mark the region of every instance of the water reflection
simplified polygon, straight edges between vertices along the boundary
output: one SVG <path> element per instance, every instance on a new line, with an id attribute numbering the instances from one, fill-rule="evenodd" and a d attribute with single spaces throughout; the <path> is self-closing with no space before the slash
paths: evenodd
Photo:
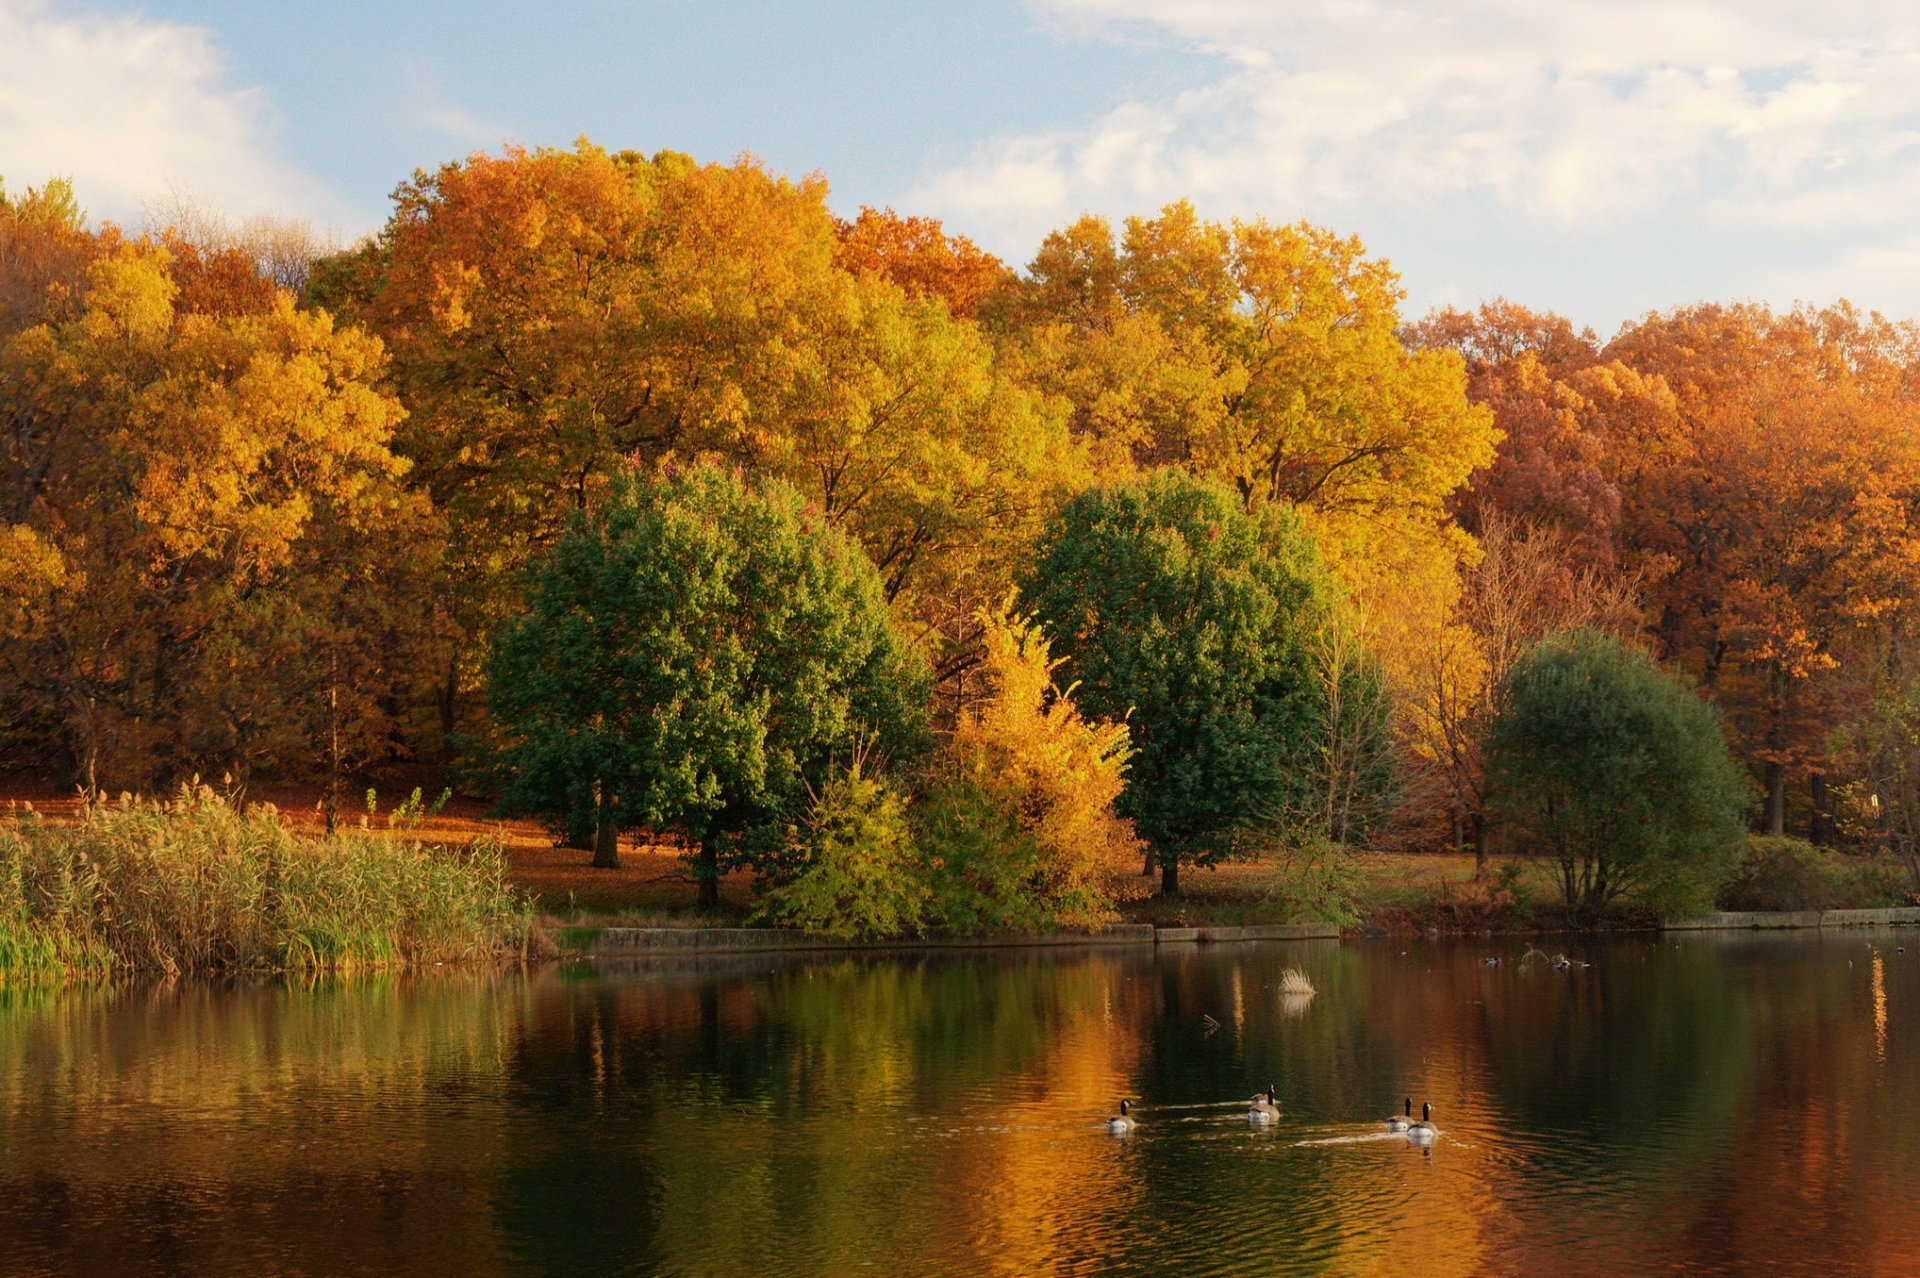
<path id="1" fill-rule="evenodd" d="M 0 1272 L 666 1273 L 1338 1273 L 1920 1272 L 1920 1125 L 1913 1012 L 1920 976 L 1888 935 L 1848 934 L 1617 940 L 1579 952 L 1592 966 L 1555 973 L 1504 942 L 1262 945 L 1162 951 L 1021 952 L 911 959 L 717 960 L 660 968 L 445 974 L 365 982 L 106 992 L 0 992 Z M 1441 1138 L 1425 1149 L 1381 1125 L 1406 1094 L 1433 1103 Z M 1137 1098 L 1138 1131 L 1116 1139 L 1103 1126 L 1121 1096 Z M 1280 1121 L 1249 1125 L 1246 1097 L 1273 1082 Z M 1302 968 L 1319 993 L 1303 1007 L 1279 993 L 1286 967 Z"/>

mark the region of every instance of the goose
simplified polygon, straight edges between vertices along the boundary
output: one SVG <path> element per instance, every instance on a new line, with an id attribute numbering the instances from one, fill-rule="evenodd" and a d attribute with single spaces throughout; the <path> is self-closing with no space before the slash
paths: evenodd
<path id="1" fill-rule="evenodd" d="M 1393 1116 L 1386 1120 L 1386 1131 L 1398 1133 L 1407 1131 L 1411 1125 L 1411 1098 L 1407 1097 L 1404 1102 L 1404 1116 Z"/>
<path id="2" fill-rule="evenodd" d="M 1277 1098 L 1274 1086 L 1270 1083 L 1268 1089 L 1263 1093 L 1257 1093 L 1252 1097 L 1248 1117 L 1249 1121 L 1256 1123 L 1267 1123 L 1275 1121 L 1278 1117 Z"/>
<path id="3" fill-rule="evenodd" d="M 1410 1125 L 1405 1133 L 1410 1141 L 1418 1143 L 1430 1142 L 1439 1134 L 1438 1129 L 1430 1122 L 1432 1107 L 1430 1103 L 1423 1103 L 1421 1120 Z"/>
<path id="4" fill-rule="evenodd" d="M 1136 1120 L 1129 1116 L 1130 1101 L 1123 1099 L 1120 1103 L 1120 1113 L 1116 1116 L 1109 1117 L 1106 1122 L 1106 1129 L 1109 1133 L 1125 1135 L 1131 1132 L 1136 1126 Z"/>

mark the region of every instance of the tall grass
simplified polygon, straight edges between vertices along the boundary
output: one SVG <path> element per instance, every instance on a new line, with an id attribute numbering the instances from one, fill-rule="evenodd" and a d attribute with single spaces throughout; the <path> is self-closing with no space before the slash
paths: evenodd
<path id="1" fill-rule="evenodd" d="M 269 805 L 246 806 L 198 787 L 166 803 L 134 802 L 90 807 L 76 825 L 52 825 L 31 814 L 0 824 L 0 984 L 103 977 L 123 973 L 186 974 L 265 970 L 348 971 L 525 953 L 531 917 L 530 905 L 507 883 L 504 851 L 492 840 L 455 848 L 415 844 L 388 832 L 350 831 L 327 837 L 297 835 Z"/>

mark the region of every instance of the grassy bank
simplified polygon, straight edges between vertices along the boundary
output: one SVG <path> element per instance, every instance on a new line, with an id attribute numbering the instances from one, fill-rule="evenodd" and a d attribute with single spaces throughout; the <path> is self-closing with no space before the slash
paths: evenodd
<path id="1" fill-rule="evenodd" d="M 206 974 L 243 971 L 346 971 L 514 955 L 525 952 L 532 907 L 509 880 L 507 859 L 497 841 L 480 839 L 457 848 L 410 840 L 395 830 L 352 830 L 331 836 L 296 833 L 270 805 L 243 807 L 201 787 L 166 803 L 138 802 L 87 807 L 72 822 L 49 822 L 28 809 L 0 822 L 0 984 L 138 974 Z"/>

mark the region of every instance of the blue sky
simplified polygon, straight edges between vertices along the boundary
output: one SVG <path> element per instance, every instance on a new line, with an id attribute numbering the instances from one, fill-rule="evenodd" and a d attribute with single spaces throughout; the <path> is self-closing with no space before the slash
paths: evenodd
<path id="1" fill-rule="evenodd" d="M 350 239 L 379 225 L 390 189 L 414 170 L 506 141 L 678 149 L 717 159 L 749 149 L 783 172 L 824 171 L 843 212 L 867 203 L 932 214 L 1018 264 L 1046 231 L 1087 210 L 1120 218 L 1186 195 L 1209 217 L 1305 218 L 1361 237 L 1402 272 L 1410 313 L 1502 294 L 1606 331 L 1647 310 L 1704 299 L 1852 300 L 1908 319 L 1920 310 L 1920 14 L 1865 0 L 1609 0 L 1421 0 L 978 0 L 974 3 L 748 3 L 743 0 L 463 4 L 0 0 L 0 176 L 16 187 L 65 173 L 95 214 L 135 224 L 173 189 L 233 212 L 305 216 Z"/>

